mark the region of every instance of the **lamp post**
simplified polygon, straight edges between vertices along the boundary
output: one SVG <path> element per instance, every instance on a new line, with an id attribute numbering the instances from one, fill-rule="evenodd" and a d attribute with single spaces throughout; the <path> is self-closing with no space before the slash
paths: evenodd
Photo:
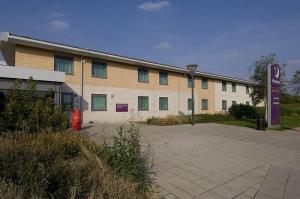
<path id="1" fill-rule="evenodd" d="M 194 108 L 195 110 L 194 105 L 194 75 L 198 65 L 194 64 L 189 64 L 191 65 L 187 65 L 187 68 L 190 73 L 190 74 L 192 81 L 192 116 L 191 121 L 193 126 L 195 124 L 194 117 Z"/>

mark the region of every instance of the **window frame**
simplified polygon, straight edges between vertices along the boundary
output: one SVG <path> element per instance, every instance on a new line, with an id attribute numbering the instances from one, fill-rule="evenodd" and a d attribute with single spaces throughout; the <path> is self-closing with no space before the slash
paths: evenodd
<path id="1" fill-rule="evenodd" d="M 227 100 L 222 100 L 222 110 L 225 111 L 228 109 L 227 104 Z M 223 104 L 225 101 L 225 108 L 224 110 Z"/>
<path id="2" fill-rule="evenodd" d="M 236 101 L 232 101 L 232 106 L 237 104 L 237 102 Z"/>
<path id="3" fill-rule="evenodd" d="M 92 60 L 91 65 L 91 74 L 93 78 L 107 79 L 107 63 L 102 61 L 94 60 Z M 106 77 L 97 76 L 93 74 L 93 69 L 94 63 L 97 64 L 105 64 L 105 73 L 106 71 L 105 76 Z"/>
<path id="4" fill-rule="evenodd" d="M 208 89 L 208 79 L 202 79 L 201 82 L 201 88 L 204 89 Z M 203 82 L 206 82 L 205 87 L 204 86 Z"/>
<path id="5" fill-rule="evenodd" d="M 221 85 L 222 84 L 222 91 L 225 92 L 227 91 L 227 82 L 224 81 L 222 81 Z M 224 87 L 223 86 L 224 85 Z M 225 89 L 224 89 L 225 88 Z"/>
<path id="6" fill-rule="evenodd" d="M 138 107 L 138 111 L 149 111 L 149 96 L 138 96 Z M 142 98 L 147 99 L 147 109 L 141 109 L 140 107 L 140 103 L 139 105 L 140 100 L 139 99 Z"/>
<path id="7" fill-rule="evenodd" d="M 168 85 L 168 72 L 160 71 L 159 74 L 159 85 Z M 161 80 L 161 74 L 165 74 L 166 76 L 166 83 L 162 83 Z"/>
<path id="8" fill-rule="evenodd" d="M 246 94 L 249 94 L 250 92 L 250 90 L 248 85 L 246 85 Z"/>
<path id="9" fill-rule="evenodd" d="M 149 83 L 149 70 L 144 68 L 138 68 L 138 82 L 141 83 Z M 146 81 L 142 81 L 140 78 L 140 71 L 146 71 L 147 73 L 147 80 Z"/>
<path id="10" fill-rule="evenodd" d="M 237 84 L 233 82 L 232 82 L 231 86 L 232 84 L 232 92 L 236 92 L 237 90 Z"/>
<path id="11" fill-rule="evenodd" d="M 54 63 L 53 61 L 54 67 L 54 71 L 63 72 L 66 74 L 64 75 L 74 75 L 74 57 L 66 55 L 59 55 L 55 54 L 54 57 Z M 56 70 L 55 61 L 55 59 L 67 59 L 72 61 L 71 73 L 67 73 L 64 71 Z"/>
<path id="12" fill-rule="evenodd" d="M 98 111 L 107 111 L 107 94 L 91 94 L 91 111 L 95 112 Z M 98 96 L 105 97 L 105 109 L 94 109 L 93 106 L 93 96 Z"/>
<path id="13" fill-rule="evenodd" d="M 208 99 L 202 99 L 201 102 L 201 110 L 208 110 Z M 203 105 L 203 102 L 206 101 L 206 106 L 204 109 Z"/>
<path id="14" fill-rule="evenodd" d="M 159 106 L 159 110 L 163 110 L 162 111 L 168 110 L 168 97 L 159 97 Z M 167 107 L 166 108 L 162 108 L 160 105 L 161 105 L 161 99 L 166 99 L 167 105 Z"/>
<path id="15" fill-rule="evenodd" d="M 193 86 L 194 82 L 192 82 L 196 80 L 195 79 L 193 80 L 191 76 L 188 76 L 187 79 L 188 88 L 193 88 Z M 190 86 L 190 82 L 191 80 L 191 84 Z"/>

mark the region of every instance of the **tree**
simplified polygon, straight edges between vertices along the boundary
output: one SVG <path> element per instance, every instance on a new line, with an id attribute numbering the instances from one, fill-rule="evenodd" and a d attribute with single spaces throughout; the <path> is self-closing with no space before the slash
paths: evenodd
<path id="1" fill-rule="evenodd" d="M 256 105 L 262 102 L 266 103 L 267 97 L 267 90 L 268 80 L 267 69 L 268 65 L 275 64 L 279 63 L 278 62 L 276 56 L 276 54 L 270 54 L 266 56 L 262 56 L 259 60 L 255 61 L 253 65 L 250 66 L 250 70 L 254 72 L 253 73 L 250 77 L 251 80 L 255 83 L 251 92 L 250 95 L 254 104 L 255 105 Z M 283 64 L 278 66 L 280 66 L 281 77 L 280 75 L 281 81 L 281 92 L 285 92 L 286 89 L 285 84 L 285 69 L 284 71 L 285 65 Z"/>
<path id="2" fill-rule="evenodd" d="M 293 92 L 293 94 L 298 95 L 300 95 L 300 69 L 296 71 L 292 78 L 291 83 L 290 81 L 290 86 Z"/>

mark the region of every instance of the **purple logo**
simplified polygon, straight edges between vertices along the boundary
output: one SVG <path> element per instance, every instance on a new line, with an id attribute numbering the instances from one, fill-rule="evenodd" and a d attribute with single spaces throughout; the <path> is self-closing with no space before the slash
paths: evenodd
<path id="1" fill-rule="evenodd" d="M 116 112 L 128 112 L 128 104 L 116 104 Z"/>
<path id="2" fill-rule="evenodd" d="M 271 84 L 274 86 L 278 86 L 279 88 L 280 84 L 280 68 L 278 64 L 273 64 L 271 67 Z"/>

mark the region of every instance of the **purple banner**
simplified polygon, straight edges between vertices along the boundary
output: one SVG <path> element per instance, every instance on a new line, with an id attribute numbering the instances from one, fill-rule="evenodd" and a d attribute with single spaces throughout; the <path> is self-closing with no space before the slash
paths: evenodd
<path id="1" fill-rule="evenodd" d="M 280 121 L 280 69 L 279 65 L 275 64 L 274 63 L 271 67 L 271 124 L 274 125 L 279 125 Z"/>
<path id="2" fill-rule="evenodd" d="M 128 112 L 128 104 L 116 104 L 116 112 Z"/>

